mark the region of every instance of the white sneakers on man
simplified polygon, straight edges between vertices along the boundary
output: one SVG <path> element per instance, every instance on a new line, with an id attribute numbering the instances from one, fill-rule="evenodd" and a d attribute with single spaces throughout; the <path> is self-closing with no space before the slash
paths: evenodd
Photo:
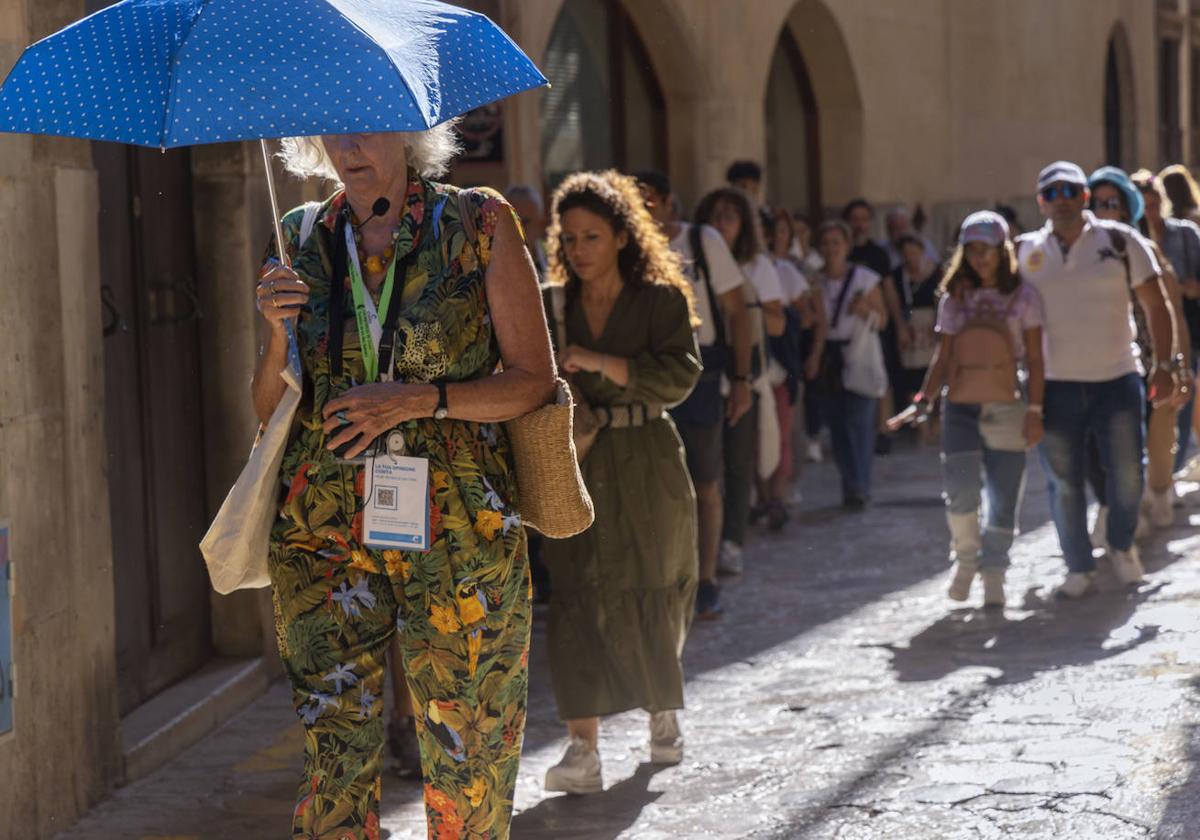
<path id="1" fill-rule="evenodd" d="M 602 769 L 598 749 L 593 748 L 582 738 L 572 737 L 564 755 L 560 762 L 549 769 L 546 774 L 544 785 L 545 791 L 563 792 L 580 795 L 603 792 Z"/>
<path id="2" fill-rule="evenodd" d="M 739 575 L 743 573 L 744 568 L 742 547 L 729 540 L 722 540 L 718 556 L 718 571 L 723 574 L 734 575 Z"/>
<path id="3" fill-rule="evenodd" d="M 650 723 L 650 748 L 651 763 L 658 765 L 677 765 L 683 760 L 684 743 L 675 711 L 651 712 Z"/>
<path id="4" fill-rule="evenodd" d="M 1093 590 L 1093 572 L 1069 572 L 1063 582 L 1055 589 L 1055 596 L 1062 599 L 1079 599 Z"/>
<path id="5" fill-rule="evenodd" d="M 1137 547 L 1132 545 L 1126 552 L 1113 549 L 1108 552 L 1114 574 L 1119 582 L 1123 585 L 1128 586 L 1142 583 L 1144 579 L 1144 570 L 1141 563 Z"/>

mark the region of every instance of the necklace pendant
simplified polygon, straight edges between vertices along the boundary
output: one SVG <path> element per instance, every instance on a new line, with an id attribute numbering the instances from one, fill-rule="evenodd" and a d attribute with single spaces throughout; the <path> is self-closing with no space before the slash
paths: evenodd
<path id="1" fill-rule="evenodd" d="M 369 272 L 376 274 L 381 273 L 385 270 L 381 257 L 377 255 L 369 255 L 366 260 L 366 266 Z"/>

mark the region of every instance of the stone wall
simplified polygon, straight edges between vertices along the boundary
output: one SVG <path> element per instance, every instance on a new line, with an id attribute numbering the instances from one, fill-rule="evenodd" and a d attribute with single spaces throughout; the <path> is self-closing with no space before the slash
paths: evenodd
<path id="1" fill-rule="evenodd" d="M 113 587 L 105 461 L 101 319 L 97 272 L 97 185 L 87 142 L 0 135 L 0 267 L 0 493 L 0 517 L 11 520 L 15 586 L 14 627 L 16 664 L 15 731 L 0 742 L 0 837 L 45 837 L 69 824 L 111 788 L 119 765 L 114 667 Z M 6 74 L 26 44 L 82 16 L 83 2 L 63 0 L 0 0 L 0 74 Z"/>

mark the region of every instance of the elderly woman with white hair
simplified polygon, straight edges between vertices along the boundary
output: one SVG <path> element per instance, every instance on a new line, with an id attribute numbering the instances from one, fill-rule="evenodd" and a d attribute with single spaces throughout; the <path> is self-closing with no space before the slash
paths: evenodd
<path id="1" fill-rule="evenodd" d="M 294 324 L 303 371 L 303 395 L 281 467 L 281 513 L 272 531 L 270 563 L 279 647 L 306 735 L 304 776 L 293 818 L 293 837 L 378 838 L 383 743 L 382 700 L 386 652 L 398 633 L 416 718 L 430 836 L 507 838 L 524 725 L 531 612 L 526 538 L 519 516 L 510 445 L 501 423 L 547 404 L 554 390 L 554 366 L 536 277 L 511 208 L 494 191 L 474 190 L 463 200 L 456 188 L 429 180 L 443 171 L 455 148 L 448 126 L 417 134 L 381 133 L 286 139 L 282 156 L 290 172 L 336 181 L 337 191 L 317 207 L 297 208 L 283 218 L 283 233 L 293 270 L 268 260 L 257 283 L 257 300 L 267 335 L 253 381 L 254 409 L 264 422 L 282 398 L 288 321 Z M 379 505 L 396 504 L 396 493 L 372 494 L 363 456 L 380 451 L 403 454 L 427 480 L 426 549 L 406 550 L 363 524 Z"/>

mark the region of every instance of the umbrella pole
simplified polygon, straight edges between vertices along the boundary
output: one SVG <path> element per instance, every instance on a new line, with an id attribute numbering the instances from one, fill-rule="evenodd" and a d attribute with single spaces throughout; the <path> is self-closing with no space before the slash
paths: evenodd
<path id="1" fill-rule="evenodd" d="M 279 253 L 280 262 L 287 267 L 291 267 L 283 242 L 282 231 L 278 201 L 270 153 L 266 139 L 261 139 L 260 143 L 263 156 L 272 212 L 272 220 L 274 228 L 275 239 Z"/>

